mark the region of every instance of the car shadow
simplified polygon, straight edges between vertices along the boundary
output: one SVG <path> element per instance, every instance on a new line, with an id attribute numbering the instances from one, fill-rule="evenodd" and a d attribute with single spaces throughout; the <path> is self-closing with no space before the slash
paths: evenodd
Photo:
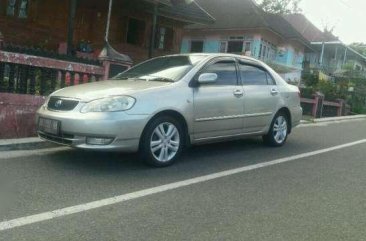
<path id="1" fill-rule="evenodd" d="M 114 152 L 101 152 L 72 149 L 56 152 L 58 153 L 47 154 L 47 160 L 62 166 L 66 169 L 71 168 L 87 171 L 99 172 L 101 173 L 124 172 L 148 170 L 161 170 L 165 169 L 170 171 L 174 170 L 190 168 L 191 164 L 201 168 L 212 163 L 219 163 L 223 162 L 236 161 L 246 155 L 255 153 L 262 149 L 267 149 L 263 145 L 261 139 L 257 138 L 251 138 L 253 139 L 248 139 L 225 142 L 195 146 L 186 149 L 183 153 L 181 158 L 172 166 L 164 168 L 154 168 L 145 164 L 138 154 L 134 154 Z"/>

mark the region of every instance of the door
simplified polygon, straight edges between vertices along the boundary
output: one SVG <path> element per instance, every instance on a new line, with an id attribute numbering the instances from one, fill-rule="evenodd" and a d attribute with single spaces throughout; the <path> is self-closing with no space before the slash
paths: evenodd
<path id="1" fill-rule="evenodd" d="M 215 73 L 218 77 L 216 83 L 202 84 L 198 87 L 194 88 L 193 92 L 194 98 L 194 137 L 196 140 L 210 138 L 217 138 L 226 136 L 239 134 L 242 132 L 243 124 L 242 118 L 243 114 L 243 88 L 238 81 L 237 68 L 235 60 L 230 58 L 226 58 L 213 61 L 203 69 L 198 75 L 205 73 Z"/>
<path id="2" fill-rule="evenodd" d="M 263 67 L 244 63 L 239 61 L 239 71 L 244 91 L 244 96 L 243 100 L 244 104 L 244 122 L 243 124 L 245 133 L 261 132 L 265 130 L 271 123 L 273 116 L 277 110 L 280 100 L 278 89 L 273 78 Z"/>

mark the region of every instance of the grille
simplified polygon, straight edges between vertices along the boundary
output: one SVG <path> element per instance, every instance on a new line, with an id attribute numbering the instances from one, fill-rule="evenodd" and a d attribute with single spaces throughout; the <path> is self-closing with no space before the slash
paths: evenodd
<path id="1" fill-rule="evenodd" d="M 73 110 L 78 104 L 80 102 L 76 100 L 66 99 L 58 97 L 51 97 L 48 103 L 48 109 L 52 110 L 61 111 L 69 111 Z"/>
<path id="2" fill-rule="evenodd" d="M 40 132 L 38 132 L 39 136 L 44 139 L 61 144 L 66 145 L 71 145 L 72 143 L 72 138 L 74 138 L 74 136 L 72 135 L 68 135 L 64 134 L 61 136 L 56 136 Z"/>

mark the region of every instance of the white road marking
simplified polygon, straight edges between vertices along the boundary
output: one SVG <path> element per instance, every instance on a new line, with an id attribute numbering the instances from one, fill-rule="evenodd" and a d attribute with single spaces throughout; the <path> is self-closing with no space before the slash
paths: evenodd
<path id="1" fill-rule="evenodd" d="M 71 149 L 67 147 L 56 147 L 54 148 L 43 149 L 27 150 L 22 150 L 4 151 L 0 151 L 0 160 L 6 160 L 12 158 L 16 158 L 23 157 L 27 156 L 27 157 L 35 155 L 39 155 L 48 154 L 60 151 L 69 150 Z"/>
<path id="2" fill-rule="evenodd" d="M 271 166 L 292 161 L 304 158 L 322 154 L 349 147 L 366 143 L 366 138 L 358 141 L 353 142 L 328 148 L 287 157 L 278 159 L 271 161 L 229 170 L 198 177 L 172 183 L 155 187 L 134 192 L 100 200 L 64 208 L 38 214 L 1 222 L 0 225 L 0 231 L 7 230 L 52 219 L 78 213 L 111 205 L 118 204 L 126 201 L 135 199 L 180 188 L 220 178 L 225 177 L 244 172 L 257 169 Z"/>

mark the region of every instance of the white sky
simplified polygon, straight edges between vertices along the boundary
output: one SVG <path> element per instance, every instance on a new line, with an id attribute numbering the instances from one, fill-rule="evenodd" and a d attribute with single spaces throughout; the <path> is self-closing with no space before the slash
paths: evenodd
<path id="1" fill-rule="evenodd" d="M 325 26 L 335 27 L 333 33 L 341 39 L 341 40 L 347 44 L 354 42 L 362 42 L 366 43 L 366 0 L 302 0 L 300 6 L 303 10 L 303 14 L 314 24 L 320 29 L 323 30 Z"/>

